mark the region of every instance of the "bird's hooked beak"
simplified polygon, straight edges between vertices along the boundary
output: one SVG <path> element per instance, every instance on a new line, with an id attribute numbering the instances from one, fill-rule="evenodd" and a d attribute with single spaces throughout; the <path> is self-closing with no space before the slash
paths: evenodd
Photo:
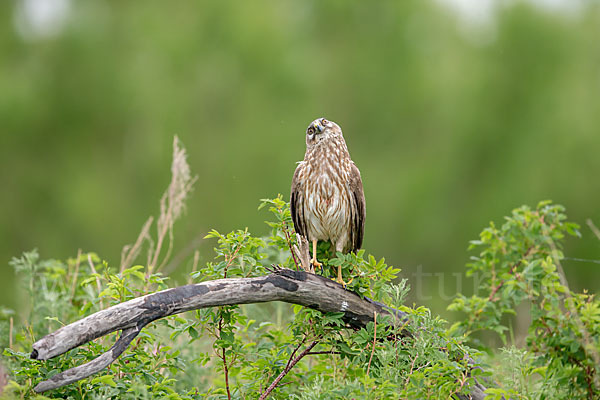
<path id="1" fill-rule="evenodd" d="M 315 132 L 322 133 L 325 128 L 324 127 L 321 123 L 320 120 L 315 120 L 312 125 L 315 131 Z"/>

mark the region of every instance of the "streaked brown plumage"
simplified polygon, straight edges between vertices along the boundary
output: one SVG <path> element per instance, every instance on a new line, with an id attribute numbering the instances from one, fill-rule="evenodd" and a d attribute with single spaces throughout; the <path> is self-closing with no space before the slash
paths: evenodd
<path id="1" fill-rule="evenodd" d="M 306 132 L 306 153 L 303 161 L 299 162 L 292 180 L 290 205 L 295 231 L 313 244 L 313 257 L 311 261 L 313 265 L 319 266 L 316 257 L 316 245 L 318 240 L 331 241 L 336 251 L 342 252 L 357 251 L 362 246 L 366 209 L 362 182 L 359 170 L 351 159 L 340 127 L 334 122 L 319 118 L 310 124 Z M 338 282 L 343 283 L 340 266 L 338 272 Z M 309 266 L 303 266 L 306 270 Z"/>

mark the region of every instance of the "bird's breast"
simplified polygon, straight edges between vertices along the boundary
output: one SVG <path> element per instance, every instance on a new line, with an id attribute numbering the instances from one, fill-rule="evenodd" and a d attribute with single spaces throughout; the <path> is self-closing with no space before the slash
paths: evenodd
<path id="1" fill-rule="evenodd" d="M 305 168 L 304 185 L 305 210 L 309 235 L 313 239 L 337 241 L 340 237 L 345 237 L 350 225 L 351 211 L 350 205 L 351 197 L 348 184 L 349 178 L 349 164 L 342 159 L 322 159 L 317 163 L 308 162 Z"/>

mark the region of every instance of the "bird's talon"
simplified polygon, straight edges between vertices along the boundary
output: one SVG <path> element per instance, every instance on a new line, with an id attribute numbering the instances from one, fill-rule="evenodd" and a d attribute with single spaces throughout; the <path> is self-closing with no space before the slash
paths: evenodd
<path id="1" fill-rule="evenodd" d="M 338 284 L 342 285 L 345 290 L 349 284 L 353 281 L 353 278 L 351 278 L 349 282 L 345 282 L 341 276 L 338 276 L 335 280 Z"/>
<path id="2" fill-rule="evenodd" d="M 342 277 L 341 266 L 338 266 L 337 277 L 335 280 L 336 282 L 340 284 L 346 289 L 346 286 L 352 282 L 353 278 L 352 277 L 348 283 L 344 282 L 343 278 Z"/>

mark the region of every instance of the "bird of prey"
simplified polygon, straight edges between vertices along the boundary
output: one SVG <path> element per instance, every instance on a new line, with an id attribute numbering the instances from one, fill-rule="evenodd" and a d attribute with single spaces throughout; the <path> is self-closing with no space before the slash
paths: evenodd
<path id="1" fill-rule="evenodd" d="M 306 130 L 306 153 L 303 161 L 299 162 L 292 180 L 290 205 L 295 231 L 312 243 L 313 256 L 310 262 L 314 266 L 322 266 L 317 260 L 316 247 L 319 240 L 331 242 L 337 252 L 357 251 L 362 245 L 366 212 L 366 206 L 362 182 L 359 170 L 351 159 L 340 127 L 335 123 L 324 118 L 320 118 L 313 121 Z M 345 284 L 342 278 L 341 266 L 338 266 L 337 283 Z M 308 271 L 310 266 L 303 266 Z"/>

